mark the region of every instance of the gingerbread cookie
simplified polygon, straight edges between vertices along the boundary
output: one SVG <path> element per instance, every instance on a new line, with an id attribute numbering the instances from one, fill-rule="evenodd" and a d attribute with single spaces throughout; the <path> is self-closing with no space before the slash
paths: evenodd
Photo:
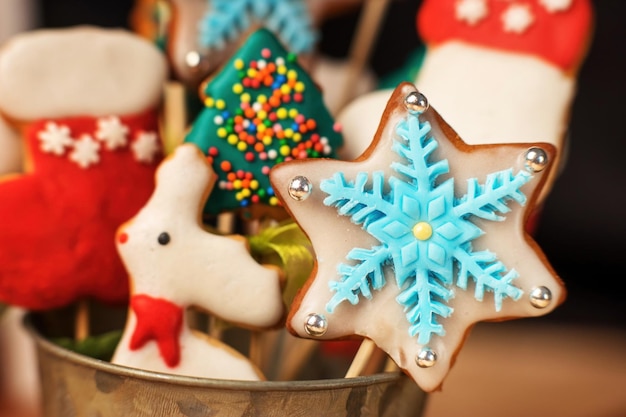
<path id="1" fill-rule="evenodd" d="M 241 43 L 249 34 L 260 28 L 265 28 L 271 31 L 280 39 L 290 52 L 298 54 L 308 54 L 313 52 L 317 36 L 306 2 L 301 0 L 170 0 L 171 15 L 167 48 L 176 78 L 194 90 L 205 78 L 220 68 L 227 59 L 231 57 Z"/>
<path id="2" fill-rule="evenodd" d="M 25 173 L 0 179 L 0 214 L 5 221 L 0 223 L 0 301 L 32 309 L 46 309 L 63 306 L 83 297 L 93 297 L 108 302 L 126 302 L 128 294 L 127 276 L 114 247 L 115 230 L 145 203 L 153 187 L 153 173 L 162 156 L 158 122 L 158 111 L 163 83 L 168 75 L 164 56 L 149 42 L 127 31 L 86 27 L 25 32 L 7 42 L 0 51 L 0 112 L 16 131 L 21 132 L 25 149 Z"/>
<path id="3" fill-rule="evenodd" d="M 269 30 L 260 29 L 252 34 L 221 71 L 203 85 L 202 94 L 205 107 L 193 124 L 184 141 L 197 144 L 209 158 L 218 177 L 217 186 L 206 204 L 206 214 L 215 215 L 225 211 L 241 211 L 254 218 L 260 210 L 277 208 L 279 203 L 270 184 L 268 175 L 271 168 L 276 164 L 286 160 L 325 157 L 335 157 L 337 148 L 342 145 L 342 137 L 336 124 L 324 105 L 321 93 L 304 69 L 298 64 L 296 56 L 287 52 Z"/>
<path id="4" fill-rule="evenodd" d="M 403 83 L 394 91 L 373 142 L 361 157 L 354 161 L 295 161 L 278 165 L 272 170 L 271 178 L 277 194 L 311 240 L 316 257 L 316 268 L 292 306 L 286 325 L 295 335 L 323 340 L 359 335 L 371 339 L 426 391 L 438 389 L 447 374 L 469 329 L 477 322 L 544 315 L 554 309 L 564 298 L 564 288 L 537 245 L 524 230 L 525 221 L 536 202 L 555 154 L 554 146 L 545 143 L 470 145 L 462 141 L 412 85 Z"/>
<path id="5" fill-rule="evenodd" d="M 261 266 L 251 258 L 244 240 L 212 234 L 205 230 L 201 220 L 201 210 L 215 182 L 215 175 L 205 157 L 194 144 L 183 144 L 158 167 L 155 192 L 137 215 L 120 227 L 117 236 L 117 247 L 130 276 L 131 286 L 131 298 L 128 321 L 121 341 L 113 358 L 113 363 L 149 370 L 195 376 L 231 379 L 261 379 L 260 371 L 242 355 L 215 339 L 192 332 L 186 323 L 185 310 L 192 306 L 205 310 L 227 321 L 253 328 L 268 328 L 277 325 L 283 317 L 284 309 L 281 292 L 280 274 L 277 269 Z"/>
<path id="6" fill-rule="evenodd" d="M 570 108 L 575 95 L 577 74 L 590 43 L 592 15 L 590 0 L 425 0 L 421 6 L 417 18 L 417 29 L 426 47 L 425 57 L 414 84 L 437 105 L 438 111 L 468 144 L 513 143 L 540 141 L 553 144 L 558 150 L 551 175 L 540 199 L 545 197 L 564 159 Z M 384 90 L 357 99 L 343 110 L 338 119 L 344 128 L 346 143 L 353 148 L 346 148 L 346 158 L 358 156 L 367 147 L 367 138 L 375 132 L 377 117 L 382 113 L 391 90 Z M 362 114 L 377 115 L 363 121 Z"/>

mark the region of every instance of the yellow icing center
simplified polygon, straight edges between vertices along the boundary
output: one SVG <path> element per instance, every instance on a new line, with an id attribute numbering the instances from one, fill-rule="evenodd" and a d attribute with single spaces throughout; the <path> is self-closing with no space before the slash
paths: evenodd
<path id="1" fill-rule="evenodd" d="M 423 240 L 421 241 L 427 240 L 432 236 L 433 232 L 433 230 L 430 224 L 426 222 L 419 222 L 414 226 L 412 230 L 414 235 L 418 240 Z"/>

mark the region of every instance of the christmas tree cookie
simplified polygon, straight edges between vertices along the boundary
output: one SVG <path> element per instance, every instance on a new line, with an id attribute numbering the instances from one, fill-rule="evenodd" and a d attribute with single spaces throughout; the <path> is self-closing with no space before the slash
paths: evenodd
<path id="1" fill-rule="evenodd" d="M 311 240 L 316 257 L 316 268 L 293 304 L 287 322 L 288 328 L 298 336 L 323 340 L 359 335 L 371 339 L 426 391 L 438 389 L 447 374 L 469 330 L 476 322 L 543 315 L 554 309 L 565 297 L 562 285 L 537 245 L 524 230 L 526 220 L 536 202 L 555 154 L 554 146 L 544 143 L 470 145 L 463 142 L 411 84 L 401 84 L 392 95 L 372 145 L 355 161 L 312 160 L 287 162 L 274 168 L 271 175 L 277 194 Z"/>
<path id="2" fill-rule="evenodd" d="M 116 252 L 114 242 L 115 230 L 145 203 L 154 185 L 154 171 L 162 156 L 158 120 L 162 86 L 167 77 L 165 57 L 148 41 L 126 31 L 88 27 L 31 31 L 18 35 L 8 41 L 0 51 L 0 113 L 20 133 L 24 151 L 24 173 L 0 178 L 0 301 L 32 309 L 47 309 L 64 306 L 79 299 L 92 297 L 106 302 L 125 303 L 128 296 L 127 274 Z"/>
<path id="3" fill-rule="evenodd" d="M 205 107 L 195 121 L 185 138 L 185 142 L 194 143 L 208 156 L 218 177 L 217 186 L 208 201 L 205 210 L 208 215 L 215 215 L 225 211 L 242 211 L 251 217 L 266 214 L 268 208 L 273 213 L 280 213 L 280 204 L 269 181 L 268 173 L 275 164 L 285 161 L 309 158 L 335 158 L 337 149 L 342 145 L 342 137 L 334 121 L 324 105 L 320 91 L 309 76 L 298 63 L 295 55 L 288 52 L 269 30 L 261 29 L 249 36 L 245 43 L 217 75 L 202 85 L 201 92 Z"/>

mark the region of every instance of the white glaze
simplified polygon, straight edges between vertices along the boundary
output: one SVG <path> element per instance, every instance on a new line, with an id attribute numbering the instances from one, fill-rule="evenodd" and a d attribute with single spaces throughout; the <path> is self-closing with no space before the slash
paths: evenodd
<path id="1" fill-rule="evenodd" d="M 150 42 L 128 31 L 120 29 L 105 29 L 86 26 L 58 29 L 43 29 L 22 33 L 11 38 L 0 50 L 0 112 L 10 118 L 22 121 L 80 115 L 101 116 L 112 114 L 134 114 L 156 106 L 160 102 L 163 82 L 167 75 L 167 65 L 164 55 Z"/>

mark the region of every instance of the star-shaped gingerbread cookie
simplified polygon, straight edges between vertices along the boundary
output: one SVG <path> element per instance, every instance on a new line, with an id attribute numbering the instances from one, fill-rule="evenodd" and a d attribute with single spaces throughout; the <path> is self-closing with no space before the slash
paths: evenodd
<path id="1" fill-rule="evenodd" d="M 477 322 L 543 315 L 554 309 L 565 296 L 563 286 L 538 246 L 525 231 L 525 224 L 545 180 L 556 149 L 549 144 L 539 143 L 471 146 L 463 142 L 411 83 L 398 86 L 391 98 L 373 142 L 363 155 L 354 161 L 314 160 L 286 162 L 275 167 L 271 173 L 272 184 L 280 199 L 311 240 L 316 255 L 316 268 L 294 302 L 287 323 L 290 330 L 298 336 L 326 340 L 358 335 L 371 339 L 426 391 L 436 390 L 445 378 L 469 330 Z"/>

